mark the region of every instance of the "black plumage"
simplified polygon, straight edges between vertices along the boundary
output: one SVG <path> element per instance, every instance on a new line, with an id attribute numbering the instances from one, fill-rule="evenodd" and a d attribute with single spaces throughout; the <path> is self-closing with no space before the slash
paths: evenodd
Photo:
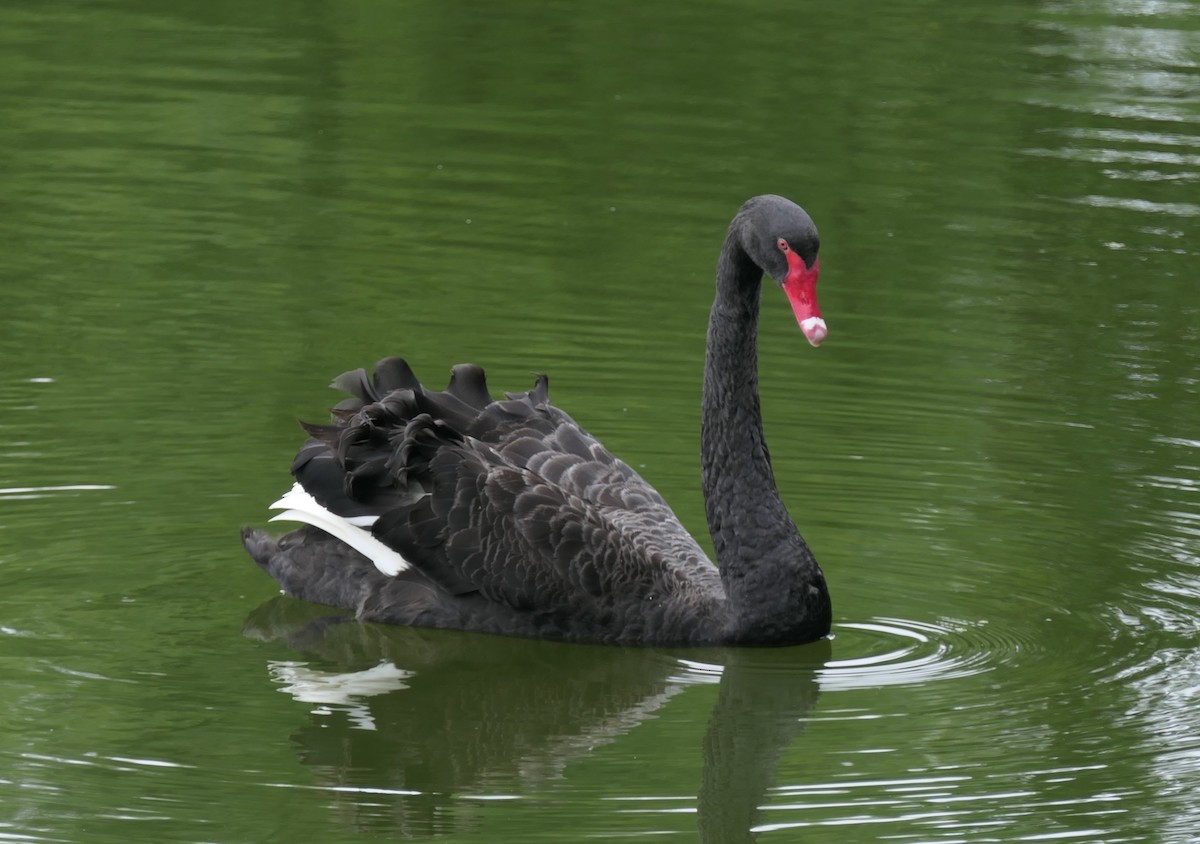
<path id="1" fill-rule="evenodd" d="M 532 390 L 494 401 L 479 366 L 456 365 L 446 391 L 428 391 L 398 357 L 378 362 L 371 377 L 361 369 L 338 376 L 333 386 L 352 394 L 334 408 L 331 425 L 305 426 L 310 435 L 291 467 L 298 485 L 338 517 L 377 517 L 369 532 L 410 564 L 392 576 L 336 537 L 308 524 L 276 541 L 255 528 L 242 531 L 247 551 L 291 596 L 354 610 L 364 620 L 605 643 L 778 645 L 812 641 L 830 630 L 830 604 L 823 574 L 778 497 L 762 431 L 757 389 L 756 338 L 761 281 L 764 271 L 781 284 L 810 269 L 814 286 L 818 234 L 807 214 L 788 200 L 770 196 L 749 200 L 734 219 L 718 265 L 717 294 L 710 321 L 703 405 L 702 462 L 708 519 L 721 569 L 714 566 L 652 487 L 548 400 L 548 378 L 539 376 Z"/>

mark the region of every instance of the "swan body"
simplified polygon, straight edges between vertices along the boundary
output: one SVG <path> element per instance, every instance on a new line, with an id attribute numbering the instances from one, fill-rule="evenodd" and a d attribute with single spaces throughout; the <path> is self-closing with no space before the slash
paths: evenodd
<path id="1" fill-rule="evenodd" d="M 633 645 L 783 645 L 812 641 L 829 633 L 831 607 L 823 573 L 779 498 L 764 438 L 757 392 L 757 319 L 763 274 L 781 285 L 808 340 L 817 346 L 827 334 L 815 297 L 819 241 L 812 221 L 800 207 L 781 197 L 763 196 L 748 201 L 734 218 L 718 263 L 717 293 L 710 318 L 702 411 L 702 471 L 707 515 L 718 564 L 714 566 L 653 487 L 549 401 L 547 376 L 540 376 L 530 391 L 494 400 L 479 366 L 458 364 L 445 391 L 428 390 L 399 357 L 379 361 L 370 377 L 363 369 L 345 373 L 332 384 L 352 396 L 334 407 L 331 425 L 305 425 L 310 436 L 291 466 L 296 485 L 271 507 L 284 511 L 271 520 L 300 521 L 304 526 L 276 540 L 257 528 L 243 529 L 243 543 L 253 559 L 293 597 L 350 609 L 363 620 L 575 641 Z"/>

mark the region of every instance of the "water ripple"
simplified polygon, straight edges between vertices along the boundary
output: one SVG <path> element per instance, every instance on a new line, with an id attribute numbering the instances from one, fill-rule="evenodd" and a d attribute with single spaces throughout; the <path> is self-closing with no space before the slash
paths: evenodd
<path id="1" fill-rule="evenodd" d="M 838 657 L 825 662 L 816 672 L 822 691 L 841 691 L 911 684 L 924 684 L 932 681 L 967 677 L 988 671 L 1034 649 L 1033 639 L 1025 639 L 981 621 L 970 622 L 948 619 L 930 622 L 893 618 L 876 618 L 867 622 L 845 622 L 834 626 L 833 651 Z M 675 663 L 684 670 L 668 679 L 679 684 L 714 684 L 720 681 L 725 666 L 695 659 L 677 658 Z"/>
<path id="2" fill-rule="evenodd" d="M 1200 216 L 1200 205 L 1174 202 L 1165 203 L 1135 198 L 1125 198 L 1092 194 L 1069 201 L 1100 208 L 1112 208 L 1136 211 L 1158 215 L 1189 217 Z"/>
<path id="3" fill-rule="evenodd" d="M 839 691 L 920 683 L 969 676 L 989 670 L 1006 655 L 1022 649 L 1023 643 L 995 633 L 986 623 L 943 620 L 933 623 L 893 618 L 881 618 L 868 622 L 851 622 L 837 625 L 835 651 L 840 657 L 828 662 L 818 675 L 822 690 Z"/>
<path id="4" fill-rule="evenodd" d="M 60 493 L 101 490 L 111 490 L 117 487 L 106 484 L 66 484 L 53 486 L 33 486 L 0 488 L 0 500 L 23 500 L 47 497 Z"/>

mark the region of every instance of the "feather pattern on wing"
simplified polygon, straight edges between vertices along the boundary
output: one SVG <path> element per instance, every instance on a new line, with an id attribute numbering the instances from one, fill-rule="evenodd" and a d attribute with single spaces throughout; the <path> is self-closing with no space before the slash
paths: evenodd
<path id="1" fill-rule="evenodd" d="M 418 572 L 427 601 L 441 605 L 455 627 L 456 609 L 493 606 L 503 629 L 525 625 L 529 635 L 597 639 L 596 630 L 612 631 L 601 639 L 637 641 L 650 634 L 687 642 L 693 626 L 707 622 L 723 599 L 718 572 L 651 485 L 548 401 L 548 378 L 539 375 L 532 390 L 493 400 L 480 367 L 457 365 L 445 392 L 426 391 L 403 360 L 391 357 L 377 364 L 372 378 L 360 369 L 340 375 L 332 384 L 352 395 L 334 408 L 330 425 L 304 425 L 310 436 L 291 467 L 297 482 L 328 513 L 363 524 L 374 518 L 369 534 Z M 308 518 L 292 509 L 289 516 L 328 530 L 328 522 Z M 397 574 L 398 567 L 390 561 L 377 563 L 383 574 Z M 414 623 L 389 608 L 387 621 Z M 348 604 L 335 595 L 328 603 Z"/>

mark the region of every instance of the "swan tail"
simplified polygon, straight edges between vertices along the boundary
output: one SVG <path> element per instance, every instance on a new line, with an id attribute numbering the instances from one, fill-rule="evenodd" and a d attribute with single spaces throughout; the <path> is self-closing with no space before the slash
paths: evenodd
<path id="1" fill-rule="evenodd" d="M 276 539 L 259 528 L 244 527 L 241 536 L 244 547 L 254 561 L 277 582 L 284 593 L 295 598 L 356 611 L 389 580 L 368 558 L 321 530 L 311 527 L 303 527 Z"/>
<path id="2" fill-rule="evenodd" d="M 461 627 L 463 622 L 460 604 L 418 570 L 410 568 L 392 577 L 382 573 L 370 559 L 319 528 L 307 525 L 276 539 L 259 528 L 245 527 L 242 531 L 242 544 L 258 565 L 279 584 L 284 594 L 294 598 L 351 611 L 360 620 L 432 627 Z"/>
<path id="3" fill-rule="evenodd" d="M 472 590 L 473 584 L 449 574 L 440 554 L 429 550 L 450 535 L 437 527 L 447 517 L 459 543 L 482 540 L 466 506 L 469 488 L 498 466 L 521 467 L 531 462 L 550 480 L 589 480 L 609 472 L 611 467 L 578 465 L 593 461 L 598 444 L 563 414 L 549 405 L 547 376 L 538 374 L 532 389 L 496 400 L 490 393 L 483 368 L 468 364 L 454 366 L 445 391 L 425 389 L 402 358 L 387 358 L 378 362 L 369 376 L 363 368 L 340 374 L 331 385 L 349 395 L 332 409 L 330 424 L 302 424 L 309 436 L 290 467 L 297 484 L 270 507 L 280 511 L 271 521 L 300 521 L 346 547 L 333 569 L 353 553 L 370 560 L 382 575 L 394 577 L 428 560 L 430 575 L 456 595 Z M 294 595 L 298 589 L 287 586 L 291 569 L 276 559 L 280 551 L 257 540 L 246 544 L 252 556 Z M 305 532 L 304 565 L 310 565 L 311 532 Z M 435 483 L 444 491 L 432 502 Z"/>

